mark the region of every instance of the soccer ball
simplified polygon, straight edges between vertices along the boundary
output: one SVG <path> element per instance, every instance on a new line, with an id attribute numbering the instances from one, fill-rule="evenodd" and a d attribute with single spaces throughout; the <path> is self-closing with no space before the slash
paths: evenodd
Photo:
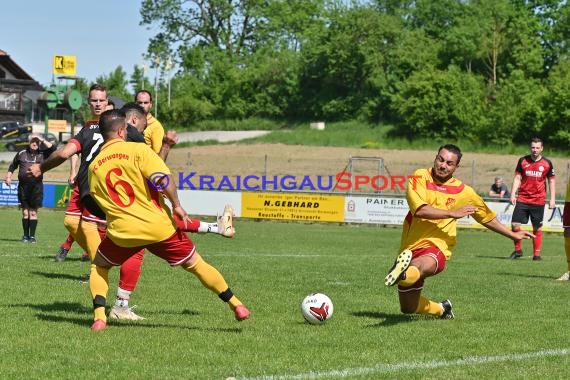
<path id="1" fill-rule="evenodd" d="M 320 293 L 312 293 L 304 298 L 301 304 L 301 309 L 304 319 L 311 324 L 322 324 L 332 317 L 334 308 L 332 302 L 330 298 L 324 294 Z"/>

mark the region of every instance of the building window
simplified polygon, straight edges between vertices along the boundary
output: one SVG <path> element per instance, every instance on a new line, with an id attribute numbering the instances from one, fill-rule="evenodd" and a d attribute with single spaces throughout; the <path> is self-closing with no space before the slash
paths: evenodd
<path id="1" fill-rule="evenodd" d="M 13 91 L 0 91 L 0 110 L 13 111 L 22 111 L 21 96 L 21 92 Z"/>

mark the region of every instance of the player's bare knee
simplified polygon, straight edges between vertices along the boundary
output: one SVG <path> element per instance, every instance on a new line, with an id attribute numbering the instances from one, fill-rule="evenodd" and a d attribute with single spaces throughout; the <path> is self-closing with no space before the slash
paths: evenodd
<path id="1" fill-rule="evenodd" d="M 192 268 L 201 258 L 201 256 L 197 253 L 199 252 L 195 252 L 191 257 L 189 260 L 182 264 L 181 265 L 182 268 L 187 269 Z"/>

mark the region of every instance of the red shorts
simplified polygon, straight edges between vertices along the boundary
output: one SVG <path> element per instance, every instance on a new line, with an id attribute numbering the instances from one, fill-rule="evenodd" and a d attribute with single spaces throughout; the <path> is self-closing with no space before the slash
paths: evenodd
<path id="1" fill-rule="evenodd" d="M 80 216 L 82 213 L 80 201 L 79 196 L 79 190 L 78 186 L 74 186 L 72 191 L 70 197 L 65 214 L 68 215 L 73 215 Z"/>
<path id="2" fill-rule="evenodd" d="M 436 262 L 436 266 L 435 275 L 441 272 L 445 269 L 446 261 L 446 257 L 440 249 L 436 247 L 427 247 L 425 248 L 420 248 L 412 251 L 412 260 L 418 257 L 424 256 L 428 256 L 433 258 Z M 424 278 L 420 278 L 418 281 L 411 285 L 406 287 L 398 285 L 399 292 L 404 292 L 414 290 L 422 290 L 424 282 Z"/>
<path id="3" fill-rule="evenodd" d="M 196 249 L 193 243 L 184 232 L 177 229 L 175 233 L 169 238 L 160 242 L 138 247 L 122 247 L 116 244 L 108 237 L 103 240 L 99 246 L 98 250 L 98 254 L 102 256 L 106 261 L 113 265 L 118 266 L 124 262 L 130 257 L 139 251 L 146 248 L 151 253 L 167 261 L 172 266 L 177 266 L 183 264 L 192 258 L 192 256 L 196 253 Z"/>

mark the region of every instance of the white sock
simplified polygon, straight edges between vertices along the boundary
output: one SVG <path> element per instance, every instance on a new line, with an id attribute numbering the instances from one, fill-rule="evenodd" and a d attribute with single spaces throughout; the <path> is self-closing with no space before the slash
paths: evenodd
<path id="1" fill-rule="evenodd" d="M 130 296 L 132 292 L 130 291 L 125 290 L 119 287 L 118 286 L 115 305 L 119 307 L 128 307 L 129 303 Z"/>
<path id="2" fill-rule="evenodd" d="M 218 224 L 216 223 L 210 223 L 202 222 L 201 220 L 198 230 L 199 233 L 219 233 L 218 228 Z"/>

